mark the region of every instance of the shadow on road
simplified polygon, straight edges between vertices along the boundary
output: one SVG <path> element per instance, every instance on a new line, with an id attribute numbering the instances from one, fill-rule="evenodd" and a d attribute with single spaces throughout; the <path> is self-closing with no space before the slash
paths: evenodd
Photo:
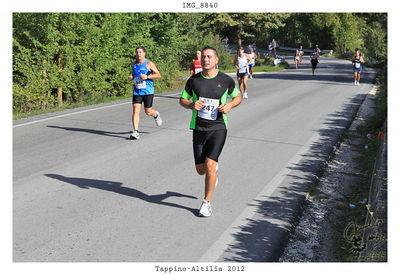
<path id="1" fill-rule="evenodd" d="M 122 182 L 118 182 L 99 180 L 83 178 L 67 177 L 61 175 L 55 174 L 45 174 L 45 176 L 61 181 L 74 185 L 81 188 L 86 189 L 95 188 L 103 190 L 108 191 L 135 198 L 151 203 L 173 207 L 183 209 L 188 211 L 197 216 L 198 212 L 198 209 L 194 209 L 177 204 L 163 201 L 170 197 L 181 197 L 193 199 L 198 199 L 197 197 L 186 195 L 180 193 L 168 191 L 164 194 L 154 195 L 148 195 L 140 191 L 135 189 L 122 186 Z"/>
<path id="2" fill-rule="evenodd" d="M 129 130 L 128 132 L 112 132 L 100 130 L 88 129 L 83 128 L 65 127 L 51 125 L 47 125 L 47 127 L 51 128 L 67 130 L 67 131 L 84 132 L 92 134 L 94 134 L 106 136 L 120 138 L 125 139 L 129 139 L 128 136 L 130 134 Z M 146 132 L 138 131 L 142 134 L 147 134 L 150 132 Z"/>
<path id="3" fill-rule="evenodd" d="M 225 261 L 244 262 L 274 262 L 278 261 L 288 241 L 289 235 L 301 218 L 302 208 L 304 206 L 307 189 L 310 184 L 318 182 L 318 177 L 322 175 L 327 161 L 332 154 L 334 145 L 340 140 L 342 134 L 350 125 L 355 115 L 366 96 L 365 94 L 359 94 L 354 96 L 338 111 L 328 116 L 324 124 L 324 129 L 316 130 L 320 136 L 319 140 L 313 143 L 307 153 L 303 154 L 300 161 L 287 167 L 290 171 L 285 177 L 284 181 L 274 192 L 272 196 L 253 201 L 250 205 L 256 207 L 256 215 L 250 219 L 247 219 L 247 223 L 239 228 L 240 232 L 233 234 L 234 240 L 224 254 L 222 259 Z"/>

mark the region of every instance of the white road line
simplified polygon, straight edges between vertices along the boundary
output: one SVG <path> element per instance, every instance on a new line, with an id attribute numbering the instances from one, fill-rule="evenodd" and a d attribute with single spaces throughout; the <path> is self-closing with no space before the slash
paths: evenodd
<path id="1" fill-rule="evenodd" d="M 127 101 L 129 102 L 126 102 L 115 104 L 99 107 L 85 110 L 74 112 L 69 113 L 65 114 L 42 119 L 37 120 L 20 124 L 12 126 L 15 128 L 19 127 L 33 124 L 54 119 L 68 116 L 78 114 L 87 112 L 97 110 L 114 107 L 117 106 L 127 104 L 132 104 L 131 101 Z M 169 96 L 173 96 L 182 94 L 181 93 L 180 91 L 179 93 L 170 94 L 166 94 Z"/>
<path id="2" fill-rule="evenodd" d="M 130 100 L 129 102 L 127 102 L 115 104 L 99 107 L 91 109 L 84 110 L 70 113 L 65 114 L 51 117 L 43 119 L 33 121 L 21 124 L 15 125 L 14 124 L 13 128 L 17 128 L 17 127 L 29 125 L 41 122 L 46 121 L 53 119 L 69 116 L 73 115 L 87 112 L 97 110 L 114 107 L 117 106 L 127 104 L 132 104 Z"/>

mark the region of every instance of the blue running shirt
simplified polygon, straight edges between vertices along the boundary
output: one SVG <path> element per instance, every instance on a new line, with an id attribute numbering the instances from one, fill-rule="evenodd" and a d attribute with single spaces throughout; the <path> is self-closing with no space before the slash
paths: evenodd
<path id="1" fill-rule="evenodd" d="M 149 79 L 144 80 L 140 79 L 140 75 L 144 74 L 148 74 L 150 71 L 146 66 L 148 59 L 147 59 L 140 65 L 137 64 L 137 61 L 135 62 L 132 69 L 133 73 L 134 81 L 134 90 L 133 94 L 136 95 L 147 95 L 154 94 L 154 87 L 153 80 Z"/>

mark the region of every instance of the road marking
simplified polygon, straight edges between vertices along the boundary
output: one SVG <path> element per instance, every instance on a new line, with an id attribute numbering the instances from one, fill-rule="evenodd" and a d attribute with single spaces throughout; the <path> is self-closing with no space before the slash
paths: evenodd
<path id="1" fill-rule="evenodd" d="M 13 128 L 15 128 L 19 127 L 33 124 L 46 121 L 53 119 L 60 118 L 72 115 L 83 113 L 91 111 L 98 110 L 102 109 L 109 108 L 126 104 L 132 104 L 131 101 L 126 102 L 120 103 L 94 108 L 93 108 L 85 110 L 73 112 L 65 114 L 54 116 L 42 119 L 32 121 L 16 125 L 13 126 Z M 169 94 L 166 95 L 170 96 L 181 95 L 180 91 L 179 93 Z M 157 97 L 155 96 L 155 98 L 159 98 Z"/>
<path id="2" fill-rule="evenodd" d="M 17 128 L 17 127 L 29 125 L 41 122 L 50 120 L 52 119 L 64 117 L 77 114 L 83 113 L 96 110 L 104 109 L 126 104 L 132 104 L 130 101 L 128 102 L 126 102 L 115 104 L 99 107 L 85 110 L 74 112 L 69 113 L 61 115 L 54 116 L 47 118 L 42 119 L 29 122 L 16 125 L 13 126 L 13 128 Z"/>
<path id="3" fill-rule="evenodd" d="M 241 228 L 248 223 L 248 219 L 254 217 L 257 212 L 257 206 L 254 202 L 249 205 L 243 211 L 227 229 L 203 255 L 199 260 L 199 262 L 216 262 L 223 254 L 229 246 L 231 244 L 235 241 L 235 237 L 236 233 L 240 233 Z M 310 148 L 311 144 L 320 138 L 320 134 L 316 132 L 300 150 L 290 159 L 285 167 L 281 169 L 278 173 L 252 201 L 262 201 L 266 200 L 266 197 L 270 197 L 273 193 L 280 185 L 283 180 L 291 173 L 291 169 L 287 168 L 290 164 L 295 164 L 299 162 Z M 275 224 L 277 223 L 272 220 L 268 218 L 267 220 Z"/>

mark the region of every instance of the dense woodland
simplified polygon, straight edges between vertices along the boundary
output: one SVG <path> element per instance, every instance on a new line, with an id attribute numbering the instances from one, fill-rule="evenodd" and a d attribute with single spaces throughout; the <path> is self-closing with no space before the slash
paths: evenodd
<path id="1" fill-rule="evenodd" d="M 187 70 L 196 51 L 209 44 L 220 50 L 220 69 L 233 67 L 232 56 L 224 51 L 222 39 L 228 36 L 230 44 L 245 45 L 256 43 L 257 48 L 267 48 L 268 43 L 274 38 L 281 46 L 297 47 L 300 43 L 306 48 L 310 48 L 317 43 L 321 49 L 332 49 L 337 54 L 352 52 L 357 46 L 368 61 L 373 58 L 378 66 L 386 66 L 387 54 L 387 14 L 377 13 L 191 13 L 13 13 L 13 113 L 26 113 L 36 110 L 42 110 L 66 104 L 88 102 L 109 97 L 122 96 L 132 93 L 132 83 L 127 81 L 137 46 L 144 46 L 147 51 L 147 57 L 156 64 L 162 75 L 162 79 L 155 81 L 155 91 L 163 91 L 174 87 L 179 71 Z"/>

